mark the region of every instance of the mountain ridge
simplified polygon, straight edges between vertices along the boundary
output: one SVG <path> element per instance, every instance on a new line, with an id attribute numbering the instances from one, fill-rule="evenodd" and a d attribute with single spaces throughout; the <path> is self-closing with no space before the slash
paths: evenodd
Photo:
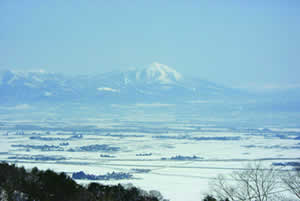
<path id="1" fill-rule="evenodd" d="M 8 70 L 0 73 L 0 92 L 2 95 L 2 102 L 19 100 L 28 101 L 51 101 L 55 100 L 64 101 L 83 100 L 111 102 L 126 101 L 132 102 L 137 101 L 172 101 L 170 102 L 199 98 L 206 98 L 230 96 L 239 94 L 230 88 L 215 84 L 215 83 L 203 80 L 186 78 L 174 69 L 166 65 L 155 62 L 142 69 L 123 71 L 115 71 L 98 75 L 78 76 L 68 76 L 57 73 L 50 73 L 43 71 L 20 72 Z"/>

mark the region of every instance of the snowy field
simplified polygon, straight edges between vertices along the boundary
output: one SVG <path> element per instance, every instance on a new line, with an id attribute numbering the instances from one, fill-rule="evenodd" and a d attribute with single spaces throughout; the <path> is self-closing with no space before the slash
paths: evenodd
<path id="1" fill-rule="evenodd" d="M 22 118 L 20 114 L 15 118 L 8 114 L 2 114 L 0 124 L 0 160 L 15 163 L 19 166 L 31 168 L 36 166 L 41 169 L 50 169 L 60 172 L 67 172 L 70 176 L 74 172 L 83 171 L 87 174 L 101 175 L 113 172 L 123 172 L 132 174 L 133 178 L 126 180 L 117 180 L 97 181 L 104 184 L 130 183 L 145 190 L 159 190 L 165 198 L 174 201 L 200 201 L 206 193 L 209 193 L 209 183 L 219 174 L 228 174 L 243 167 L 251 161 L 260 160 L 267 166 L 277 162 L 299 162 L 300 146 L 300 128 L 294 127 L 293 128 L 280 126 L 276 124 L 266 126 L 250 127 L 238 127 L 226 126 L 223 122 L 213 121 L 202 121 L 192 115 L 187 119 L 177 118 L 168 113 L 151 116 L 139 111 L 134 111 L 137 113 L 126 116 L 108 115 L 101 115 L 97 117 L 65 118 L 58 118 L 54 115 L 45 119 L 38 119 Z M 108 149 L 102 149 L 96 146 L 92 149 L 90 145 L 105 145 Z M 90 180 L 76 180 L 80 183 L 88 183 Z M 137 172 L 136 169 L 147 169 L 147 172 Z"/>

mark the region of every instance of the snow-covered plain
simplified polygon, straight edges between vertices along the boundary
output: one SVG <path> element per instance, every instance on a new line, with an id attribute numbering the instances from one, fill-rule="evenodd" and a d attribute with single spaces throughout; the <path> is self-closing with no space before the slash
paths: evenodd
<path id="1" fill-rule="evenodd" d="M 300 136 L 300 128 L 283 127 L 276 124 L 269 127 L 264 126 L 248 128 L 227 126 L 217 121 L 203 122 L 193 115 L 188 119 L 183 120 L 169 113 L 162 113 L 151 116 L 143 111 L 136 111 L 127 115 L 100 114 L 96 116 L 86 116 L 67 118 L 58 117 L 55 113 L 47 113 L 47 118 L 29 118 L 25 115 L 4 114 L 0 116 L 0 160 L 15 163 L 19 166 L 31 168 L 36 166 L 41 169 L 49 169 L 70 174 L 80 171 L 90 174 L 100 175 L 110 172 L 124 172 L 133 174 L 133 179 L 125 180 L 118 180 L 98 181 L 105 184 L 130 183 L 145 190 L 159 190 L 165 198 L 174 201 L 200 201 L 205 193 L 209 193 L 209 183 L 219 174 L 228 174 L 243 167 L 248 163 L 254 160 L 261 160 L 267 166 L 275 162 L 299 161 L 300 145 L 295 138 Z M 80 150 L 81 146 L 97 145 L 105 144 L 114 147 L 120 147 L 118 151 L 94 151 Z M 38 155 L 47 156 L 64 156 L 65 160 L 39 160 L 29 157 Z M 36 146 L 42 145 L 59 146 L 61 150 L 42 150 Z M 178 155 L 191 157 L 196 156 L 200 158 L 185 160 L 169 160 Z M 137 173 L 132 169 L 150 169 L 149 173 Z M 100 157 L 100 154 L 114 156 L 110 158 Z M 80 183 L 89 183 L 89 180 L 76 180 Z M 18 147 L 14 145 L 30 145 L 30 147 Z M 37 112 L 39 117 L 44 115 Z M 33 139 L 29 137 L 42 137 Z M 149 154 L 143 156 L 138 154 Z M 61 143 L 68 143 L 66 146 Z M 70 138 L 75 136 L 79 138 Z"/>

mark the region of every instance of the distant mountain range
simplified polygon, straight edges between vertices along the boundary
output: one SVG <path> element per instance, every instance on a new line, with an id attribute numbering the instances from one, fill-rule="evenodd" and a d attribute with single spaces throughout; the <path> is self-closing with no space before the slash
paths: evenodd
<path id="1" fill-rule="evenodd" d="M 165 65 L 158 63 L 153 63 L 146 68 L 139 70 L 130 70 L 123 72 L 117 71 L 98 75 L 78 76 L 71 76 L 52 73 L 48 73 L 43 71 L 29 72 L 20 72 L 9 70 L 2 71 L 0 74 L 0 85 L 1 103 L 5 103 L 14 102 L 18 103 L 23 102 L 56 101 L 76 101 L 120 103 L 129 102 L 178 102 L 190 100 L 236 97 L 240 97 L 244 94 L 238 90 L 222 86 L 205 80 L 188 78 L 184 76 L 175 70 Z"/>

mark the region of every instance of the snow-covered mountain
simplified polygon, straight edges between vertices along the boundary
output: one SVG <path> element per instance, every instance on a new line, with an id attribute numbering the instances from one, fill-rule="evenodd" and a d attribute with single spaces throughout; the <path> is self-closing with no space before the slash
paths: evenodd
<path id="1" fill-rule="evenodd" d="M 51 101 L 55 100 L 62 101 L 75 101 L 79 100 L 86 101 L 99 102 L 103 101 L 108 102 L 119 102 L 161 101 L 179 101 L 199 98 L 222 97 L 227 96 L 232 94 L 232 90 L 207 81 L 191 79 L 185 77 L 175 70 L 166 65 L 155 62 L 143 69 L 136 69 L 123 72 L 118 71 L 96 75 L 70 77 L 54 73 L 48 73 L 43 71 L 27 72 L 19 72 L 8 70 L 0 72 L 0 86 L 1 102 L 6 102 L 11 101 L 15 102 L 34 101 Z"/>
<path id="2" fill-rule="evenodd" d="M 166 65 L 155 62 L 154 63 L 149 66 L 149 67 L 144 69 L 140 71 L 137 71 L 135 72 L 136 76 L 136 80 L 139 81 L 149 84 L 153 83 L 164 84 L 176 84 L 177 82 L 182 80 L 182 75 L 175 70 L 171 68 Z"/>
<path id="3" fill-rule="evenodd" d="M 50 73 L 42 71 L 38 71 L 22 72 L 17 71 L 5 70 L 0 73 L 0 86 L 1 102 L 14 101 L 12 102 L 32 101 L 49 100 L 56 99 L 60 100 L 69 98 L 74 96 L 76 92 L 68 83 L 68 79 L 62 75 L 54 73 Z"/>

